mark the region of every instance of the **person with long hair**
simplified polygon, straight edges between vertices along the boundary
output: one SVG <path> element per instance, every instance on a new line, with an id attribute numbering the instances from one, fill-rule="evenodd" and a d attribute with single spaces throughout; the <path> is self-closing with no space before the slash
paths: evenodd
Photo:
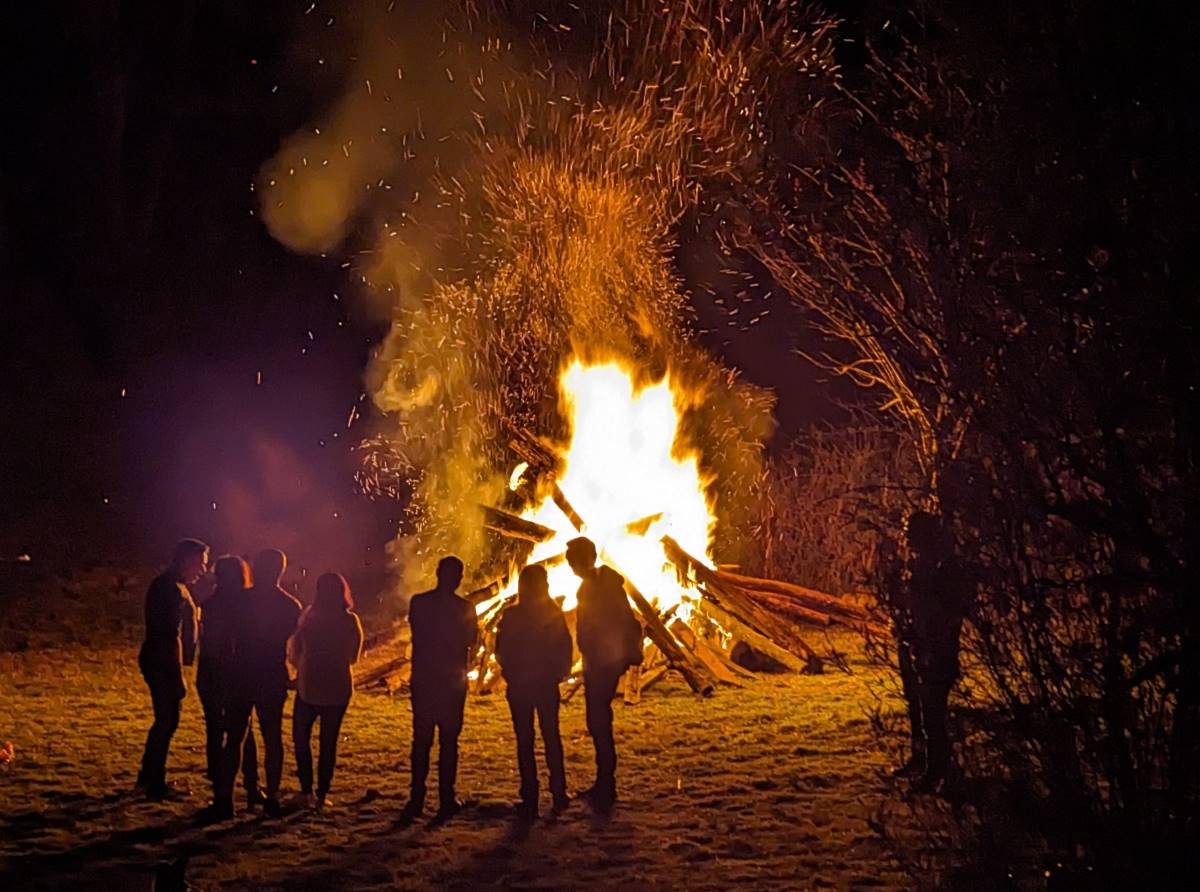
<path id="1" fill-rule="evenodd" d="M 360 619 L 354 611 L 351 590 L 345 579 L 337 573 L 325 573 L 318 579 L 314 603 L 306 609 L 289 644 L 290 660 L 297 670 L 297 693 L 294 703 L 292 731 L 301 795 L 310 806 L 325 808 L 330 804 L 328 795 L 335 768 L 339 732 L 353 692 L 353 666 L 361 655 L 364 637 Z M 311 749 L 312 729 L 319 719 L 320 725 L 315 800 L 313 796 L 313 763 Z"/>
<path id="2" fill-rule="evenodd" d="M 555 815 L 560 814 L 568 807 L 562 743 L 559 728 L 560 683 L 570 672 L 573 654 L 572 640 L 560 606 L 550 596 L 547 573 L 543 565 L 529 565 L 519 575 L 517 602 L 506 609 L 499 622 L 496 639 L 496 653 L 507 687 L 507 696 L 516 738 L 520 781 L 519 818 L 529 822 L 538 816 L 538 776 L 534 747 L 534 716 L 536 712 L 543 740 Z"/>
<path id="3" fill-rule="evenodd" d="M 236 555 L 224 555 L 214 564 L 215 590 L 201 605 L 199 651 L 196 685 L 201 700 L 205 722 L 207 773 L 213 789 L 213 802 L 203 815 L 210 820 L 224 820 L 233 817 L 233 790 L 238 758 L 245 734 L 245 725 L 233 720 L 241 702 L 246 699 L 242 648 L 238 639 L 246 619 L 247 593 L 251 586 L 250 568 L 246 561 Z"/>

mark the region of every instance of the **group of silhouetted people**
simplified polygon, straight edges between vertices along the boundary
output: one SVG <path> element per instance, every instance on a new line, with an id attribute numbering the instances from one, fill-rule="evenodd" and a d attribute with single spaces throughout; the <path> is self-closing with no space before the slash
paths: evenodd
<path id="1" fill-rule="evenodd" d="M 283 716 L 291 684 L 290 662 L 296 669 L 292 732 L 301 795 L 314 807 L 324 807 L 333 774 L 340 726 L 353 691 L 352 667 L 362 651 L 363 633 L 346 580 L 338 574 L 326 573 L 318 579 L 314 603 L 306 609 L 278 584 L 286 567 L 286 555 L 271 548 L 258 553 L 252 569 L 240 556 L 219 557 L 214 567 L 215 589 L 198 608 L 187 589 L 206 573 L 209 549 L 202 541 L 190 539 L 178 543 L 170 567 L 152 582 L 145 600 L 146 631 L 138 662 L 150 690 L 155 719 L 147 737 L 138 783 L 150 798 L 163 799 L 175 795 L 166 778 L 167 754 L 186 692 L 182 666 L 192 664 L 199 651 L 196 683 L 205 719 L 207 773 L 214 800 L 201 816 L 208 821 L 233 817 L 233 790 L 241 766 L 249 807 L 261 805 L 266 814 L 277 817 L 282 811 L 279 796 L 284 761 Z M 256 718 L 264 755 L 265 791 L 257 785 L 257 748 L 249 725 Z M 315 794 L 310 740 L 314 724 L 320 721 L 320 745 Z"/>
<path id="2" fill-rule="evenodd" d="M 269 817 L 282 814 L 279 796 L 284 756 L 281 723 L 291 683 L 289 663 L 296 669 L 292 730 L 301 799 L 310 807 L 325 808 L 335 767 L 339 731 L 353 692 L 353 667 L 362 652 L 363 632 L 345 579 L 331 572 L 319 577 L 313 604 L 307 608 L 280 587 L 286 556 L 274 548 L 258 553 L 252 570 L 239 556 L 220 557 L 214 566 L 215 590 L 198 608 L 187 589 L 206 573 L 209 549 L 203 542 L 191 539 L 178 543 L 170 568 L 151 583 L 145 604 L 146 634 L 138 662 L 150 690 L 155 720 L 148 734 L 138 784 L 153 799 L 172 797 L 166 778 L 167 754 L 186 692 L 183 671 L 199 651 L 197 687 L 205 713 L 207 771 L 214 798 L 201 819 L 215 822 L 233 817 L 233 795 L 240 766 L 249 807 L 260 805 Z M 469 670 L 479 642 L 475 607 L 457 593 L 465 567 L 452 555 L 438 563 L 436 588 L 411 598 L 408 616 L 412 640 L 411 704 L 412 710 L 411 791 L 400 820 L 411 821 L 424 812 L 432 746 L 436 735 L 438 746 L 438 820 L 445 821 L 463 808 L 455 789 Z M 569 805 L 559 724 L 560 684 L 572 671 L 574 648 L 563 610 L 550 593 L 545 566 L 533 564 L 521 570 L 516 601 L 504 610 L 496 630 L 495 654 L 505 681 L 515 735 L 520 779 L 518 817 L 530 821 L 538 816 L 539 781 L 534 752 L 534 717 L 543 738 L 554 813 L 559 814 Z M 568 543 L 567 561 L 581 581 L 577 597 L 577 643 L 582 659 L 587 728 L 595 746 L 596 782 L 579 796 L 601 813 L 610 810 L 617 798 L 612 704 L 622 673 L 641 662 L 643 631 L 629 604 L 623 578 L 611 568 L 598 564 L 595 544 L 582 536 Z M 259 791 L 252 717 L 256 718 L 264 753 L 266 788 Z M 319 722 L 320 747 L 314 788 L 311 734 Z"/>

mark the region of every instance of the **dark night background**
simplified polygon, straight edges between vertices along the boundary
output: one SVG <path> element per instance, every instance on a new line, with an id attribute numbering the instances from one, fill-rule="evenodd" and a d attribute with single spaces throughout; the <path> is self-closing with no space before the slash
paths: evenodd
<path id="1" fill-rule="evenodd" d="M 394 533 L 395 506 L 370 503 L 353 490 L 351 445 L 364 428 L 346 429 L 352 406 L 369 417 L 361 376 L 383 324 L 366 317 L 342 258 L 295 257 L 273 240 L 254 215 L 253 175 L 286 135 L 315 115 L 339 90 L 337 59 L 320 62 L 298 50 L 319 16 L 304 16 L 308 2 L 113 3 L 64 3 L 9 21 L 16 46 L 4 148 L 0 256 L 3 270 L 0 397 L 5 419 L 0 476 L 0 557 L 26 552 L 49 564 L 93 560 L 156 559 L 173 539 L 188 533 L 211 539 L 216 548 L 258 548 L 262 537 L 299 553 L 302 563 L 378 570 L 380 548 Z M 1027 24 L 1022 4 L 999 4 L 987 13 L 958 14 L 955 41 L 978 57 L 1023 51 L 1031 34 L 1057 54 L 1062 77 L 1096 81 L 1097 107 L 1081 109 L 1077 128 L 1085 145 L 1121 107 L 1104 97 L 1183 99 L 1193 53 L 1166 6 L 1039 4 Z M 780 444 L 812 424 L 839 418 L 818 373 L 790 354 L 800 326 L 783 308 L 746 334 L 707 316 L 701 299 L 700 326 L 714 329 L 707 342 L 755 380 L 779 391 Z M 691 285 L 723 287 L 711 244 L 685 235 L 679 262 Z M 875 28 L 889 15 L 887 4 L 842 2 L 833 9 L 849 18 L 848 33 Z M 848 77 L 858 61 L 852 41 L 844 50 Z"/>
<path id="2" fill-rule="evenodd" d="M 304 561 L 378 570 L 380 547 L 394 535 L 396 506 L 371 503 L 354 492 L 350 447 L 363 428 L 346 429 L 352 407 L 369 416 L 362 379 L 369 352 L 385 328 L 365 315 L 343 259 L 294 256 L 274 241 L 255 216 L 251 179 L 285 136 L 309 120 L 339 89 L 335 60 L 319 63 L 292 51 L 318 17 L 303 14 L 309 3 L 260 2 L 66 4 L 26 22 L 17 128 L 5 145 L 3 208 L 3 402 L 6 419 L 0 475 L 0 548 L 6 558 L 24 551 L 49 564 L 137 558 L 154 561 L 182 534 L 204 536 L 219 549 L 260 547 L 241 531 L 267 530 Z M 780 406 L 790 431 L 828 412 L 812 373 L 790 355 L 782 326 L 762 344 L 764 326 L 729 343 L 728 357 L 764 384 L 777 385 L 779 375 L 804 377 L 807 393 Z M 716 272 L 711 245 L 683 246 L 684 269 Z M 730 342 L 712 318 L 714 348 Z"/>

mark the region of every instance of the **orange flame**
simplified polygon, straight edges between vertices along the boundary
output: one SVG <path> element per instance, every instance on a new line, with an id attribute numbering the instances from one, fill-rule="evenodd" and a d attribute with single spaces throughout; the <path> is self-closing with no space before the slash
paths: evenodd
<path id="1" fill-rule="evenodd" d="M 679 445 L 679 425 L 683 394 L 676 391 L 669 375 L 660 382 L 637 390 L 630 372 L 617 362 L 587 365 L 575 359 L 560 376 L 560 398 L 570 420 L 571 441 L 563 457 L 565 466 L 557 482 L 586 525 L 582 533 L 595 542 L 603 560 L 624 574 L 660 611 L 678 605 L 677 615 L 690 616 L 692 595 L 679 581 L 661 546 L 661 537 L 670 535 L 692 554 L 709 556 L 712 532 L 715 522 L 694 450 L 683 452 Z M 532 562 L 562 554 L 569 540 L 581 534 L 551 497 L 523 513 L 523 517 L 555 530 L 558 535 L 534 548 Z M 565 597 L 564 609 L 574 608 L 578 580 L 564 563 L 549 568 L 551 594 Z"/>

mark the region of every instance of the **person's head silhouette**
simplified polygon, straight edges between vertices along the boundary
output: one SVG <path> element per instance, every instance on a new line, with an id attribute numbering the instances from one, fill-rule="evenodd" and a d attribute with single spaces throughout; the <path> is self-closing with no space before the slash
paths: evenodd
<path id="1" fill-rule="evenodd" d="M 437 590 L 445 592 L 454 592 L 462 581 L 464 570 L 463 562 L 458 557 L 451 555 L 442 558 L 437 565 Z"/>
<path id="2" fill-rule="evenodd" d="M 287 559 L 285 553 L 277 549 L 270 548 L 259 551 L 254 560 L 254 577 L 256 584 L 267 586 L 277 586 L 287 566 Z"/>
<path id="3" fill-rule="evenodd" d="M 951 555 L 954 547 L 953 540 L 942 518 L 929 512 L 919 511 L 911 515 L 908 524 L 907 541 L 914 555 L 922 559 L 939 561 L 948 559 Z"/>
<path id="4" fill-rule="evenodd" d="M 597 558 L 597 550 L 595 544 L 589 539 L 585 537 L 578 537 L 569 541 L 567 545 L 566 556 L 567 561 L 574 573 L 581 578 L 586 578 L 592 575 L 595 569 Z"/>
<path id="5" fill-rule="evenodd" d="M 234 555 L 224 555 L 217 560 L 214 566 L 215 581 L 217 590 L 226 591 L 235 591 L 247 588 L 251 585 L 251 577 L 249 565 L 241 557 Z"/>
<path id="6" fill-rule="evenodd" d="M 524 604 L 543 604 L 550 601 L 550 597 L 547 572 L 545 566 L 538 564 L 532 564 L 522 569 L 518 582 L 518 602 Z"/>
<path id="7" fill-rule="evenodd" d="M 350 588 L 344 577 L 336 573 L 328 572 L 320 576 L 317 581 L 316 592 L 314 607 L 321 610 L 351 610 L 353 606 L 353 600 Z"/>
<path id="8" fill-rule="evenodd" d="M 174 550 L 171 564 L 171 568 L 185 584 L 193 584 L 202 577 L 206 571 L 209 554 L 209 548 L 207 544 L 197 539 L 187 538 L 177 543 Z"/>

